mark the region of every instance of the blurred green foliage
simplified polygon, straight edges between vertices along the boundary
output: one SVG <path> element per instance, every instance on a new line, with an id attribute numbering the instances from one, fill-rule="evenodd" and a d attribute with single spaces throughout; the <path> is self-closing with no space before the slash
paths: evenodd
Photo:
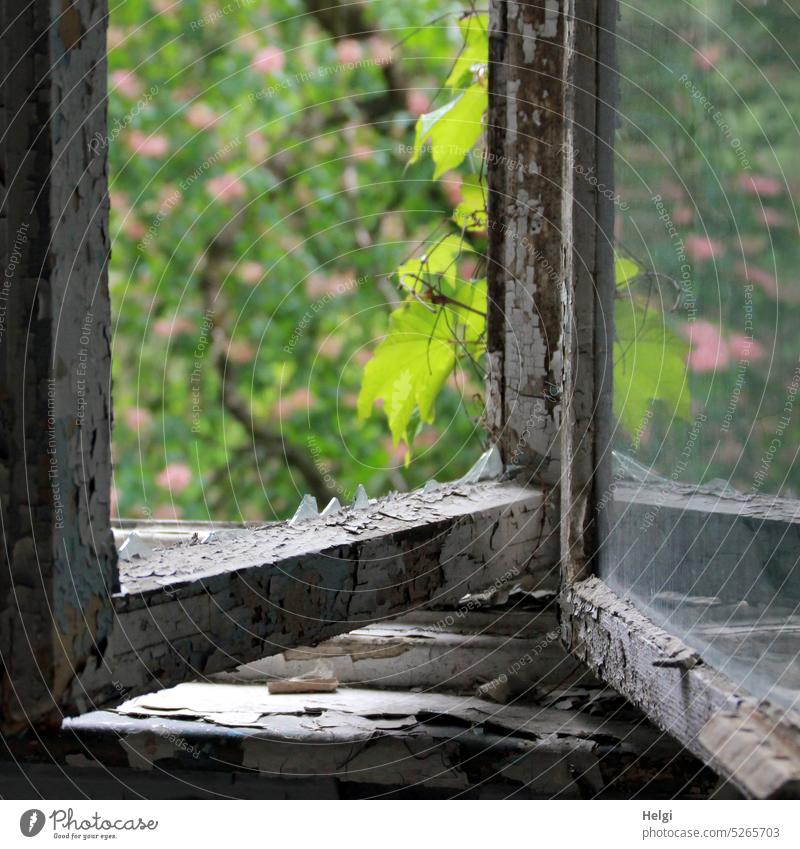
<path id="1" fill-rule="evenodd" d="M 448 379 L 436 402 L 435 428 L 414 414 L 409 426 L 416 448 L 407 464 L 405 445 L 395 445 L 379 413 L 360 423 L 356 408 L 362 368 L 386 332 L 389 312 L 402 298 L 388 276 L 430 238 L 460 200 L 457 183 L 434 182 L 429 158 L 409 168 L 416 116 L 445 102 L 439 91 L 462 41 L 458 23 L 464 4 L 417 0 L 412 4 L 375 2 L 333 19 L 312 12 L 319 4 L 285 0 L 221 3 L 128 0 L 112 11 L 109 39 L 109 136 L 112 245 L 111 284 L 114 319 L 115 488 L 119 515 L 227 519 L 270 519 L 290 514 L 302 493 L 324 484 L 326 494 L 349 498 L 360 481 L 371 494 L 461 475 L 480 453 L 483 438 L 478 426 L 483 392 L 479 373 L 468 367 Z"/>

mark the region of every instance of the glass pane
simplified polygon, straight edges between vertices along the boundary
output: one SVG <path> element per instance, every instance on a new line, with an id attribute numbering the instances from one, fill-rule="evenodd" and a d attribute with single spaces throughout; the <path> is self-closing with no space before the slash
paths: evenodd
<path id="1" fill-rule="evenodd" d="M 610 479 L 599 498 L 605 541 L 600 572 L 609 584 L 753 694 L 790 706 L 798 698 L 800 631 L 800 465 L 796 459 L 800 448 L 800 289 L 798 219 L 794 201 L 800 170 L 800 11 L 786 3 L 640 0 L 635 5 L 623 4 L 618 43 L 621 93 L 616 148 L 616 271 L 613 433 L 608 434 Z"/>

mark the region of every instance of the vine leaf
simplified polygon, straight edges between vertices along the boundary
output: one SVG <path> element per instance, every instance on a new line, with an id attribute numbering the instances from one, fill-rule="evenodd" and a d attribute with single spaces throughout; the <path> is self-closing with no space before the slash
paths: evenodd
<path id="1" fill-rule="evenodd" d="M 688 344 L 667 326 L 663 313 L 645 308 L 628 297 L 615 300 L 614 389 L 614 414 L 631 437 L 640 431 L 648 419 L 650 406 L 653 401 L 660 401 L 666 406 L 671 415 L 687 421 L 691 421 L 691 399 L 686 380 L 686 359 L 689 349 Z"/>
<path id="2" fill-rule="evenodd" d="M 410 301 L 392 313 L 389 320 L 389 333 L 378 346 L 372 359 L 366 364 L 358 401 L 358 414 L 361 421 L 368 417 L 375 401 L 381 399 L 395 445 L 402 439 L 409 445 L 408 425 L 416 406 L 423 422 L 432 424 L 434 417 L 434 402 L 446 379 L 455 367 L 457 358 L 455 343 L 448 323 L 440 320 L 440 310 L 430 310 L 420 302 Z"/>
<path id="3" fill-rule="evenodd" d="M 464 178 L 461 187 L 461 194 L 463 199 L 457 206 L 452 216 L 454 223 L 470 232 L 485 232 L 488 225 L 488 217 L 486 207 L 486 197 L 484 185 L 477 176 L 470 175 Z"/>
<path id="4" fill-rule="evenodd" d="M 487 90 L 479 84 L 470 86 L 450 101 L 435 111 L 421 115 L 417 120 L 414 153 L 410 161 L 412 164 L 418 160 L 425 144 L 429 143 L 435 166 L 434 179 L 438 179 L 442 174 L 459 166 L 481 136 L 483 129 L 482 119 L 488 103 Z"/>
<path id="5" fill-rule="evenodd" d="M 449 88 L 461 88 L 475 77 L 475 70 L 486 67 L 489 52 L 488 15 L 482 14 L 475 14 L 462 19 L 459 24 L 464 42 L 463 49 L 455 61 L 452 69 L 445 83 Z"/>
<path id="6" fill-rule="evenodd" d="M 420 258 L 411 259 L 399 266 L 396 272 L 400 285 L 406 290 L 417 292 L 427 289 L 440 290 L 444 283 L 449 290 L 456 285 L 457 267 L 456 260 L 468 248 L 456 234 L 448 234 Z"/>
<path id="7" fill-rule="evenodd" d="M 628 286 L 629 283 L 641 274 L 641 269 L 634 261 L 615 253 L 615 279 L 617 287 Z"/>

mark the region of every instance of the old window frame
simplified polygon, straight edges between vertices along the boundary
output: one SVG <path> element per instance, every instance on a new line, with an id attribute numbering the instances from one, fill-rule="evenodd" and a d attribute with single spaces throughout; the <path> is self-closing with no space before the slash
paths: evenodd
<path id="1" fill-rule="evenodd" d="M 580 9 L 594 6 L 597 16 L 596 63 L 588 64 L 576 55 L 574 70 L 576 121 L 597 128 L 595 139 L 583 138 L 588 149 L 576 143 L 574 164 L 597 176 L 597 185 L 612 189 L 585 200 L 585 187 L 574 183 L 574 272 L 565 278 L 565 343 L 564 358 L 561 502 L 561 637 L 572 652 L 604 680 L 642 709 L 647 716 L 748 795 L 757 798 L 796 798 L 800 793 L 800 714 L 750 696 L 676 636 L 658 626 L 627 599 L 620 598 L 597 574 L 599 541 L 603 536 L 603 505 L 612 489 L 610 438 L 612 409 L 613 300 L 615 288 L 613 265 L 613 153 L 618 87 L 616 77 L 615 36 L 618 5 L 614 0 L 586 3 L 576 0 L 576 30 L 582 26 Z M 693 508 L 703 511 L 703 521 L 724 532 L 740 513 L 716 504 L 712 510 L 698 499 Z M 635 487 L 636 505 L 626 521 L 636 522 L 635 513 L 663 505 L 660 493 L 649 496 L 646 487 Z"/>
<path id="2" fill-rule="evenodd" d="M 533 586 L 561 581 L 562 635 L 572 650 L 663 727 L 753 796 L 797 792 L 797 727 L 787 714 L 743 696 L 688 649 L 615 596 L 592 572 L 596 544 L 595 499 L 603 474 L 597 422 L 611 415 L 609 343 L 596 316 L 609 312 L 613 283 L 611 203 L 587 180 L 575 181 L 575 164 L 595 170 L 600 185 L 613 186 L 614 0 L 492 0 L 490 10 L 488 432 L 506 462 L 505 479 L 386 498 L 336 520 L 294 528 L 280 523 L 235 542 L 184 549 L 119 573 L 109 517 L 111 421 L 106 150 L 88 142 L 105 131 L 107 4 L 101 0 L 75 0 L 60 7 L 7 0 L 1 22 L 9 44 L 3 69 L 2 129 L 6 201 L 0 217 L 5 267 L 14 267 L 2 344 L 4 385 L 2 511 L 5 562 L 0 582 L 3 657 L 2 730 L 59 723 L 63 715 L 322 638 L 497 582 L 524 578 Z"/>

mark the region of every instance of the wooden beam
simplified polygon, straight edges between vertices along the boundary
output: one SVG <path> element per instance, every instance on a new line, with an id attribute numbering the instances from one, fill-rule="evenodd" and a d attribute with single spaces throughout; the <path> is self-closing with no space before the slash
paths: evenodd
<path id="1" fill-rule="evenodd" d="M 596 576 L 574 584 L 565 591 L 570 614 L 562 623 L 574 654 L 596 671 L 599 676 L 643 710 L 648 717 L 748 795 L 759 798 L 796 798 L 800 793 L 800 717 L 795 712 L 779 709 L 739 692 L 728 678 L 704 663 L 697 653 L 676 637 L 657 627 L 630 603 L 618 597 Z"/>
<path id="2" fill-rule="evenodd" d="M 224 542 L 173 547 L 132 563 L 121 563 L 121 593 L 115 597 L 116 617 L 106 663 L 86 671 L 87 687 L 109 700 L 227 669 L 291 647 L 313 645 L 332 636 L 424 606 L 455 601 L 469 592 L 522 581 L 529 587 L 537 574 L 543 585 L 551 585 L 553 575 L 546 542 L 555 530 L 546 524 L 543 493 L 510 482 L 472 485 L 454 484 L 429 492 L 395 495 L 371 503 L 367 509 L 348 509 L 331 517 L 292 525 L 284 521 Z"/>
<path id="3" fill-rule="evenodd" d="M 496 0 L 491 4 L 488 133 L 489 180 L 488 355 L 487 424 L 492 437 L 500 446 L 506 465 L 524 468 L 531 481 L 546 487 L 557 483 L 560 475 L 560 402 L 562 383 L 562 294 L 569 248 L 571 205 L 565 193 L 571 118 L 566 75 L 572 48 L 571 3 Z"/>
<path id="4" fill-rule="evenodd" d="M 3 195 L 0 223 L 3 263 L 0 335 L 0 494 L 3 547 L 0 575 L 0 641 L 2 648 L 2 680 L 0 684 L 0 728 L 10 732 L 32 724 L 53 723 L 87 697 L 77 679 L 87 662 L 103 652 L 113 616 L 108 599 L 115 586 L 115 551 L 109 523 L 110 479 L 110 313 L 106 274 L 108 253 L 106 146 L 91 145 L 94 138 L 106 138 L 106 2 L 97 0 L 54 3 L 7 0 L 1 6 L 3 97 L 0 107 Z"/>
<path id="5" fill-rule="evenodd" d="M 593 508 L 595 493 L 603 489 L 611 456 L 609 446 L 602 441 L 611 431 L 613 404 L 612 370 L 614 275 L 613 236 L 614 139 L 616 115 L 615 27 L 617 10 L 615 0 L 574 0 L 574 48 L 567 74 L 572 125 L 567 152 L 567 181 L 563 190 L 572 204 L 571 234 L 563 295 L 564 316 L 562 428 L 561 525 L 562 571 L 567 582 L 588 576 L 598 537 L 597 516 Z"/>

